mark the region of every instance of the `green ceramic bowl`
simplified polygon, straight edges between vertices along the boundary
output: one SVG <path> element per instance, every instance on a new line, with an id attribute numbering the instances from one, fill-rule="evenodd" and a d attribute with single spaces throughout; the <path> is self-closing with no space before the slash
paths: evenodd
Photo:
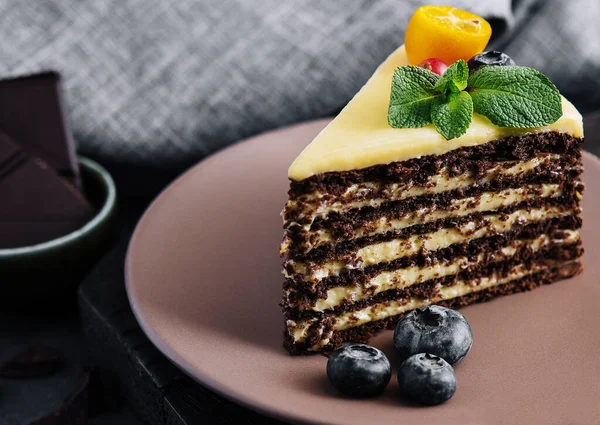
<path id="1" fill-rule="evenodd" d="M 21 301 L 31 304 L 74 298 L 75 288 L 92 267 L 106 251 L 114 239 L 116 224 L 116 190 L 112 177 L 101 165 L 89 159 L 81 157 L 80 161 L 84 194 L 98 210 L 96 216 L 80 229 L 59 238 L 35 245 L 10 249 L 0 249 L 0 304 L 13 305 L 22 305 Z"/>

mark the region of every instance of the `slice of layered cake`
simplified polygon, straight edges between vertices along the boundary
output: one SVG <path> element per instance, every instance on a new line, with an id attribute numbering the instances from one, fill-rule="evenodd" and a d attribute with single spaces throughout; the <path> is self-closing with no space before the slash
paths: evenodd
<path id="1" fill-rule="evenodd" d="M 424 67 L 410 66 L 406 45 L 393 52 L 340 114 L 314 139 L 289 168 L 289 200 L 282 212 L 285 232 L 281 250 L 284 260 L 283 308 L 285 315 L 285 346 L 292 354 L 330 351 L 346 341 L 365 342 L 377 330 L 393 327 L 405 312 L 430 304 L 458 307 L 530 289 L 573 276 L 581 271 L 580 212 L 583 132 L 581 115 L 542 74 L 530 68 L 493 65 L 513 65 L 509 57 L 495 52 L 478 55 L 467 63 L 459 59 L 440 76 L 434 73 L 437 62 L 428 61 Z"/>

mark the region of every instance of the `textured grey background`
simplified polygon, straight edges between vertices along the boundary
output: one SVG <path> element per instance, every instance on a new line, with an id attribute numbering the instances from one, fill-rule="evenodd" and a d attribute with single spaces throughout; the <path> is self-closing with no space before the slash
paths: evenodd
<path id="1" fill-rule="evenodd" d="M 180 169 L 241 138 L 273 128 L 335 113 L 353 96 L 377 66 L 403 39 L 403 30 L 417 5 L 430 2 L 394 0 L 329 1 L 315 0 L 86 0 L 0 0 L 0 77 L 56 68 L 64 75 L 72 124 L 82 153 L 101 159 L 160 168 Z M 449 4 L 464 7 L 492 19 L 496 37 L 492 47 L 502 48 L 521 64 L 541 69 L 585 112 L 600 105 L 600 25 L 600 0 L 498 0 L 444 1 Z"/>
<path id="2" fill-rule="evenodd" d="M 72 124 L 82 152 L 103 160 L 161 168 L 180 169 L 241 138 L 279 126 L 333 114 L 351 98 L 378 65 L 403 39 L 403 30 L 416 6 L 428 2 L 395 0 L 210 0 L 0 0 L 0 78 L 49 69 L 59 70 L 64 76 Z M 506 51 L 521 64 L 535 67 L 546 73 L 583 112 L 600 108 L 600 0 L 445 0 L 440 2 L 468 8 L 491 19 L 497 37 L 492 46 Z M 29 342 L 43 342 L 63 348 L 69 366 L 59 374 L 41 381 L 0 381 L 0 425 L 22 425 L 57 407 L 75 379 L 78 364 L 89 361 L 75 317 L 55 318 L 14 317 L 3 312 L 0 327 L 0 359 L 4 359 Z M 126 424 L 133 420 L 130 413 L 98 419 L 97 424 Z"/>

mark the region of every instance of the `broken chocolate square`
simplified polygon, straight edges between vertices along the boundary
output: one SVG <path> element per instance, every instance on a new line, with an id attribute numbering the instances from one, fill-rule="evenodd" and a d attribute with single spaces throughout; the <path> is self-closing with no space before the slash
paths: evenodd
<path id="1" fill-rule="evenodd" d="M 44 242 L 65 235 L 82 227 L 95 216 L 94 208 L 74 185 L 60 176 L 43 160 L 28 155 L 21 149 L 19 144 L 4 134 L 0 134 L 0 201 L 2 206 L 0 210 L 0 249 L 26 246 Z"/>
<path id="2" fill-rule="evenodd" d="M 66 178 L 78 188 L 80 188 L 80 176 L 75 144 L 68 121 L 66 107 L 62 92 L 62 85 L 60 75 L 54 71 L 44 73 L 4 80 L 0 80 L 0 130 L 19 142 L 23 150 L 30 155 L 40 158 L 59 174 Z"/>

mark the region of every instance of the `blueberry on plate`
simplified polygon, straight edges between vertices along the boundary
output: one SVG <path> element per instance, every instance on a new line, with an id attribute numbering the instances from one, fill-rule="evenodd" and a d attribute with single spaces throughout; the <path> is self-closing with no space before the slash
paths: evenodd
<path id="1" fill-rule="evenodd" d="M 418 353 L 431 353 L 444 359 L 451 364 L 455 364 L 464 358 L 470 350 L 473 341 L 471 329 L 465 317 L 457 311 L 434 305 L 433 305 L 411 311 L 396 325 L 394 336 L 394 344 L 402 357 L 406 358 Z"/>
<path id="2" fill-rule="evenodd" d="M 332 353 L 327 362 L 327 374 L 334 387 L 344 394 L 354 397 L 361 398 L 372 397 L 381 393 L 390 381 L 391 377 L 391 366 L 389 361 L 383 352 L 376 348 L 363 344 L 349 344 L 342 347 Z"/>
<path id="3" fill-rule="evenodd" d="M 504 53 L 497 51 L 489 51 L 478 54 L 472 57 L 468 62 L 469 71 L 472 72 L 485 65 L 492 66 L 516 66 L 514 60 Z"/>
<path id="4" fill-rule="evenodd" d="M 435 405 L 443 403 L 452 397 L 456 390 L 457 381 L 455 373 L 451 365 L 447 363 L 444 359 L 434 355 L 426 353 L 420 353 L 412 356 L 403 362 L 398 370 L 398 381 L 401 392 L 409 399 L 414 402 L 425 405 Z"/>

